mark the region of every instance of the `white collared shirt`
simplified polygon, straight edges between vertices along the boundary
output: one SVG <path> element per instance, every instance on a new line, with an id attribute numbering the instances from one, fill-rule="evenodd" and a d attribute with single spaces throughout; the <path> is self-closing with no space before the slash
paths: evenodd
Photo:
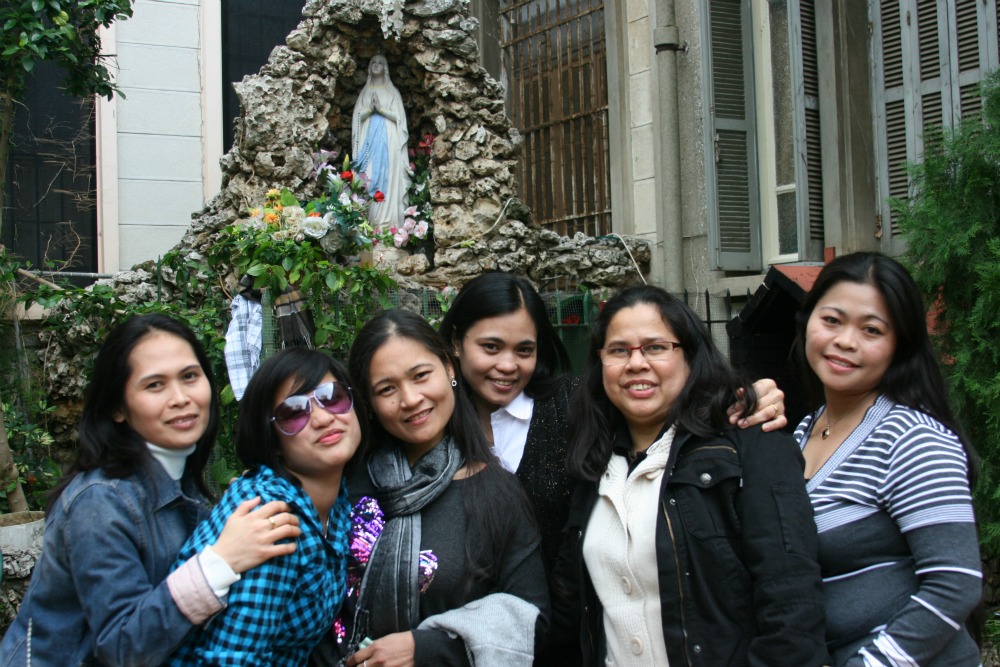
<path id="1" fill-rule="evenodd" d="M 494 452 L 506 470 L 516 472 L 524 453 L 529 428 L 533 412 L 534 400 L 522 392 L 506 406 L 499 408 L 491 414 L 491 426 L 494 438 Z"/>

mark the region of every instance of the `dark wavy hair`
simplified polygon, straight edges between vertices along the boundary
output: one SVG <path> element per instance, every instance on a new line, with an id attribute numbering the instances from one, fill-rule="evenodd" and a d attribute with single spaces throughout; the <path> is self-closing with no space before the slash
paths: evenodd
<path id="1" fill-rule="evenodd" d="M 458 347 L 470 328 L 482 319 L 506 315 L 524 308 L 535 325 L 537 341 L 535 370 L 524 392 L 533 399 L 546 396 L 559 386 L 558 378 L 571 368 L 568 353 L 550 321 L 546 307 L 539 293 L 525 278 L 509 273 L 497 271 L 485 273 L 464 284 L 441 322 L 440 333 L 452 350 Z"/>
<path id="2" fill-rule="evenodd" d="M 674 424 L 681 430 L 704 436 L 718 433 L 730 427 L 727 408 L 737 401 L 737 389 L 742 388 L 746 415 L 756 411 L 756 394 L 751 384 L 736 373 L 715 345 L 707 329 L 691 308 L 661 288 L 646 284 L 623 289 L 606 302 L 594 325 L 590 349 L 578 388 L 570 407 L 569 449 L 567 467 L 572 475 L 587 480 L 595 480 L 604 472 L 611 457 L 614 437 L 618 425 L 624 418 L 608 397 L 604 389 L 602 364 L 598 351 L 603 347 L 610 322 L 621 310 L 646 304 L 657 309 L 664 323 L 670 327 L 679 342 L 689 369 L 689 378 L 667 414 L 667 424 Z"/>
<path id="3" fill-rule="evenodd" d="M 291 347 L 280 350 L 263 362 L 250 380 L 240 404 L 240 412 L 237 424 L 235 450 L 242 464 L 248 468 L 264 465 L 272 469 L 276 474 L 297 486 L 301 486 L 300 480 L 286 468 L 280 455 L 280 437 L 271 419 L 277 393 L 289 378 L 294 378 L 289 395 L 308 393 L 322 382 L 328 372 L 338 383 L 351 388 L 350 376 L 343 365 L 322 351 L 300 347 Z M 368 436 L 369 424 L 364 416 L 368 412 L 363 399 L 352 389 L 354 400 L 354 411 L 361 427 L 361 443 L 352 460 L 363 458 Z M 319 409 L 313 404 L 312 409 Z"/>
<path id="4" fill-rule="evenodd" d="M 210 385 L 211 399 L 208 426 L 185 464 L 184 479 L 190 479 L 204 495 L 211 496 L 203 475 L 218 430 L 219 408 L 216 386 L 207 354 L 196 336 L 185 324 L 165 315 L 153 313 L 133 317 L 113 329 L 100 348 L 85 396 L 83 411 L 78 428 L 78 444 L 75 459 L 69 470 L 49 494 L 47 504 L 49 510 L 69 483 L 80 473 L 99 468 L 109 477 L 122 478 L 134 474 L 151 456 L 142 438 L 125 422 L 117 422 L 114 418 L 125 406 L 125 388 L 132 372 L 131 355 L 136 346 L 150 334 L 162 332 L 174 335 L 190 345 Z"/>
<path id="5" fill-rule="evenodd" d="M 504 471 L 492 452 L 484 435 L 472 400 L 464 388 L 462 378 L 449 346 L 433 327 L 419 315 L 407 310 L 397 309 L 382 312 L 368 321 L 359 332 L 350 353 L 348 367 L 355 384 L 355 395 L 361 397 L 366 405 L 372 405 L 370 364 L 377 351 L 390 340 L 397 338 L 409 339 L 423 346 L 444 364 L 456 370 L 455 408 L 448 422 L 447 430 L 467 463 L 484 463 L 485 468 L 468 478 L 472 483 L 462 486 L 468 536 L 465 547 L 470 576 L 466 586 L 467 593 L 474 582 L 492 580 L 499 572 L 504 547 L 514 533 L 516 516 L 507 511 L 509 503 L 495 502 L 498 495 L 514 503 L 522 503 L 529 514 L 526 496 L 520 484 L 514 476 Z M 401 446 L 372 415 L 372 452 L 381 447 Z"/>
<path id="6" fill-rule="evenodd" d="M 814 410 L 825 402 L 823 385 L 807 361 L 805 351 L 806 326 L 816 305 L 831 288 L 842 282 L 870 285 L 880 293 L 885 303 L 896 340 L 896 345 L 892 360 L 878 387 L 879 392 L 895 402 L 926 413 L 956 433 L 964 445 L 970 465 L 970 482 L 974 477 L 974 470 L 978 465 L 978 456 L 953 413 L 947 399 L 946 385 L 927 328 L 926 312 L 921 292 L 906 269 L 894 259 L 876 252 L 857 252 L 837 257 L 822 269 L 796 316 L 796 335 L 791 352 L 793 360 L 802 377 Z"/>

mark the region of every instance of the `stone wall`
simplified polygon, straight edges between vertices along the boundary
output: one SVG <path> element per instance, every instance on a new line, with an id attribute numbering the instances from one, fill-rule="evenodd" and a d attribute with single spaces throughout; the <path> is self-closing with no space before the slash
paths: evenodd
<path id="1" fill-rule="evenodd" d="M 428 133 L 435 137 L 431 157 L 431 190 L 435 247 L 431 258 L 390 248 L 377 254 L 385 266 L 393 268 L 402 285 L 457 286 L 487 269 L 502 269 L 524 274 L 539 284 L 560 276 L 592 286 L 618 286 L 639 280 L 639 271 L 647 272 L 651 252 L 646 242 L 638 239 L 562 237 L 533 225 L 530 212 L 516 197 L 515 156 L 521 139 L 505 114 L 503 89 L 477 62 L 478 47 L 473 38 L 475 19 L 468 15 L 468 0 L 423 0 L 397 3 L 402 13 L 383 16 L 392 0 L 310 0 L 303 10 L 304 19 L 258 73 L 235 85 L 243 110 L 237 126 L 235 146 L 223 159 L 223 189 L 194 219 L 181 247 L 199 251 L 211 244 L 214 235 L 263 199 L 264 192 L 273 187 L 289 187 L 301 200 L 318 196 L 319 185 L 309 178 L 313 152 L 322 149 L 342 151 L 350 146 L 351 112 L 366 77 L 366 64 L 376 52 L 386 55 L 391 77 L 406 103 L 411 144 Z"/>

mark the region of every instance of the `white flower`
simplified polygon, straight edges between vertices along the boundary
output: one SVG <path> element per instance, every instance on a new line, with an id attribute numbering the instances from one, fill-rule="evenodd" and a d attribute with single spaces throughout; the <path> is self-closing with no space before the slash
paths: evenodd
<path id="1" fill-rule="evenodd" d="M 425 221 L 419 221 L 416 225 L 413 231 L 413 235 L 420 239 L 424 239 L 428 232 L 429 228 L 429 224 Z"/>
<path id="2" fill-rule="evenodd" d="M 405 229 L 398 229 L 396 234 L 393 236 L 393 240 L 395 247 L 400 248 L 406 245 L 409 240 L 409 235 Z"/>
<path id="3" fill-rule="evenodd" d="M 293 226 L 297 225 L 300 226 L 302 221 L 306 218 L 306 214 L 303 208 L 296 206 L 286 206 L 282 211 L 288 224 Z"/>
<path id="4" fill-rule="evenodd" d="M 338 198 L 339 202 L 344 206 L 350 206 L 351 202 L 351 194 L 345 190 L 341 192 Z"/>
<path id="5" fill-rule="evenodd" d="M 315 239 L 319 239 L 326 235 L 329 229 L 329 223 L 326 217 L 311 216 L 306 218 L 301 225 L 301 229 L 304 234 Z M 327 216 L 332 215 L 328 213 Z"/>

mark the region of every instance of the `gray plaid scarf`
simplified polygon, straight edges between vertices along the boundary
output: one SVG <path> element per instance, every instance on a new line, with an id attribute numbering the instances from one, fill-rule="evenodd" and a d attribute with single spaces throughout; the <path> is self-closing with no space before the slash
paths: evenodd
<path id="1" fill-rule="evenodd" d="M 377 499 L 385 515 L 385 526 L 374 547 L 361 583 L 351 642 L 355 646 L 366 636 L 375 638 L 416 628 L 419 622 L 419 598 L 418 585 L 421 520 L 420 510 L 443 493 L 465 460 L 449 435 L 411 467 L 399 442 L 379 449 L 368 464 L 368 471 L 372 481 L 378 489 Z"/>

